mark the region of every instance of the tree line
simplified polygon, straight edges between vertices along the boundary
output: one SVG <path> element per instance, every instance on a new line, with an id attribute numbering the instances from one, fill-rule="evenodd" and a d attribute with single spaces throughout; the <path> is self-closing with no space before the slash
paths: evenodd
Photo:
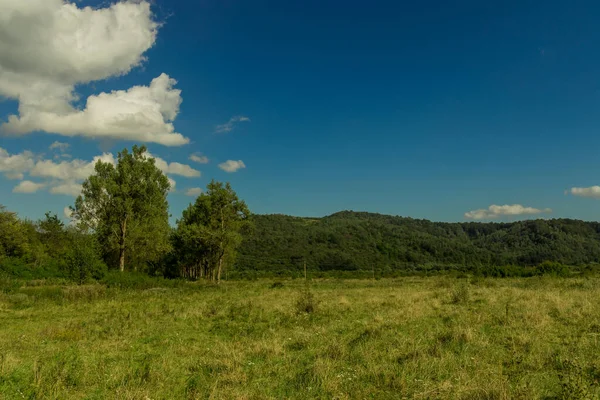
<path id="1" fill-rule="evenodd" d="M 563 271 L 562 265 L 590 268 L 600 263 L 600 223 L 567 219 L 533 220 L 499 223 L 466 222 L 462 223 L 442 223 L 403 217 L 361 212 L 344 211 L 322 218 L 302 218 L 283 215 L 253 215 L 254 228 L 241 245 L 236 266 L 236 275 L 250 277 L 263 275 L 302 276 L 304 261 L 315 276 L 370 276 L 374 273 L 379 276 L 447 271 L 463 271 L 495 276 L 526 275 L 548 270 L 550 264 L 556 271 Z"/>
<path id="2" fill-rule="evenodd" d="M 20 218 L 0 205 L 0 272 L 33 276 L 64 275 L 81 282 L 91 279 L 100 279 L 108 270 L 130 271 L 169 278 L 206 279 L 219 283 L 225 273 L 232 277 L 283 276 L 303 276 L 304 264 L 311 273 L 323 276 L 380 276 L 452 270 L 474 272 L 495 276 L 527 275 L 543 271 L 564 272 L 563 265 L 588 267 L 600 263 L 600 223 L 565 219 L 519 221 L 510 223 L 441 223 L 402 217 L 360 212 L 345 211 L 321 218 L 303 218 L 280 215 L 253 215 L 228 183 L 211 181 L 204 192 L 184 210 L 172 228 L 169 223 L 169 181 L 142 145 L 119 152 L 115 165 L 98 160 L 92 175 L 83 183 L 81 193 L 71 208 L 73 221 L 66 225 L 54 214 L 48 213 L 39 222 Z"/>
<path id="3" fill-rule="evenodd" d="M 169 180 L 155 164 L 155 160 L 147 155 L 145 146 L 133 146 L 132 151 L 125 149 L 118 154 L 116 165 L 101 161 L 96 162 L 93 174 L 83 182 L 81 193 L 71 208 L 71 224 L 65 225 L 55 214 L 47 213 L 44 219 L 37 221 L 21 220 L 13 213 L 0 206 L 0 267 L 17 275 L 23 269 L 61 273 L 81 282 L 94 278 L 99 279 L 109 269 L 140 272 L 171 277 L 206 278 L 219 283 L 223 271 L 233 263 L 244 231 L 250 228 L 250 212 L 244 201 L 240 200 L 229 184 L 213 181 L 208 184 L 206 191 L 184 210 L 175 227 L 169 226 L 169 207 L 167 196 L 170 189 Z"/>

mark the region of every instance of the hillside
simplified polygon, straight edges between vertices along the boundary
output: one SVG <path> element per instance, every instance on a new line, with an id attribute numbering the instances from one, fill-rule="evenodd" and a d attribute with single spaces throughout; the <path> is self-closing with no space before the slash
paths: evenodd
<path id="1" fill-rule="evenodd" d="M 474 268 L 481 267 L 510 265 L 531 266 L 547 260 L 570 265 L 580 265 L 600 262 L 600 223 L 566 219 L 534 220 L 505 223 L 441 223 L 402 217 L 360 212 L 345 211 L 321 218 L 303 218 L 280 215 L 254 215 L 255 229 L 244 239 L 236 265 L 238 271 L 267 271 L 271 273 L 302 272 L 304 258 L 310 270 L 329 271 L 334 270 L 351 271 L 376 269 L 383 272 L 454 266 Z"/>

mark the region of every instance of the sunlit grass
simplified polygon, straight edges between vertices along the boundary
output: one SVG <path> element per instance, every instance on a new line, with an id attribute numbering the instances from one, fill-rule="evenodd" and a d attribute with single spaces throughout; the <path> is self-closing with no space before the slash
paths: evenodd
<path id="1" fill-rule="evenodd" d="M 124 290 L 95 285 L 77 287 L 40 283 L 19 288 L 12 282 L 3 282 L 5 290 L 0 290 L 0 398 L 173 399 L 278 399 L 282 398 L 373 399 L 503 399 L 598 398 L 600 374 L 600 280 L 534 278 L 517 280 L 483 279 L 473 280 L 438 277 L 372 281 L 312 281 L 308 294 L 303 281 L 224 282 L 220 287 L 198 284 L 142 290 Z"/>

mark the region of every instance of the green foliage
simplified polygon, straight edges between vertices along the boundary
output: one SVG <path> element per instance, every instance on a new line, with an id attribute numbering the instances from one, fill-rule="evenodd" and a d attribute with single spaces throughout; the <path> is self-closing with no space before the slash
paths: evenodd
<path id="1" fill-rule="evenodd" d="M 10 258 L 22 258 L 28 255 L 30 248 L 30 244 L 28 239 L 27 230 L 23 222 L 18 219 L 15 213 L 7 211 L 4 206 L 0 205 L 0 263 L 3 259 Z"/>
<path id="2" fill-rule="evenodd" d="M 62 278 L 66 277 L 66 273 L 62 268 L 61 264 L 54 260 L 50 260 L 43 265 L 37 266 L 34 264 L 26 262 L 23 259 L 14 258 L 10 259 L 6 259 L 0 263 L 0 275 L 3 274 L 10 277 L 29 280 L 36 279 Z"/>
<path id="3" fill-rule="evenodd" d="M 213 181 L 208 184 L 206 192 L 201 194 L 183 213 L 182 218 L 177 221 L 177 227 L 173 235 L 174 261 L 180 270 L 180 275 L 189 278 L 195 279 L 205 277 L 218 282 L 223 272 L 235 259 L 237 250 L 242 241 L 242 234 L 248 231 L 249 225 L 248 220 L 250 213 L 244 201 L 240 200 L 229 184 Z"/>
<path id="4" fill-rule="evenodd" d="M 151 277 L 146 274 L 138 272 L 129 272 L 124 274 L 114 271 L 110 271 L 99 281 L 110 288 L 129 289 L 140 289 L 165 288 L 169 288 L 184 287 L 185 282 L 174 279 L 166 279 L 159 277 Z"/>
<path id="5" fill-rule="evenodd" d="M 557 262 L 549 261 L 545 261 L 539 265 L 536 269 L 537 275 L 549 275 L 561 277 L 565 277 L 571 275 L 568 267 Z"/>
<path id="6" fill-rule="evenodd" d="M 98 161 L 95 166 L 95 173 L 83 183 L 82 194 L 76 200 L 73 215 L 81 228 L 95 232 L 101 244 L 105 260 L 112 265 L 118 265 L 123 272 L 127 253 L 129 269 L 136 270 L 144 270 L 148 263 L 158 262 L 169 249 L 169 233 L 167 196 L 170 186 L 168 179 L 156 166 L 153 158 L 147 156 L 146 147 L 134 146 L 130 154 L 126 148 L 118 154 L 117 165 Z"/>
<path id="7" fill-rule="evenodd" d="M 244 237 L 235 266 L 236 275 L 301 276 L 305 259 L 312 276 L 346 276 L 345 270 L 357 277 L 366 276 L 374 267 L 376 276 L 426 275 L 458 271 L 493 277 L 525 277 L 541 274 L 536 266 L 547 260 L 573 267 L 600 263 L 600 223 L 564 219 L 523 221 L 508 223 L 440 223 L 401 217 L 345 211 L 322 218 L 299 218 L 281 215 L 253 215 L 254 230 Z M 558 271 L 558 275 L 564 275 L 564 271 Z"/>
<path id="8" fill-rule="evenodd" d="M 70 278 L 81 284 L 85 283 L 92 279 L 98 280 L 103 278 L 107 271 L 106 265 L 102 259 L 100 249 L 95 237 L 84 233 L 82 233 L 73 237 L 70 248 L 65 257 L 67 270 Z"/>

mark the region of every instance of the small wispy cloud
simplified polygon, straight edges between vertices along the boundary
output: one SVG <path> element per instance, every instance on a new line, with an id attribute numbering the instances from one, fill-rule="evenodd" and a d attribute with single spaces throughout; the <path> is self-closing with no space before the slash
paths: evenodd
<path id="1" fill-rule="evenodd" d="M 203 193 L 203 189 L 198 187 L 194 187 L 196 188 L 190 188 L 186 190 L 185 195 L 190 196 L 196 197 Z"/>
<path id="2" fill-rule="evenodd" d="M 200 164 L 207 164 L 209 163 L 209 159 L 205 156 L 197 153 L 189 156 L 189 160 L 193 161 Z"/>
<path id="3" fill-rule="evenodd" d="M 570 193 L 575 196 L 584 197 L 589 198 L 600 199 L 600 186 L 592 186 L 590 187 L 574 187 L 570 189 Z"/>
<path id="4" fill-rule="evenodd" d="M 50 151 L 51 150 L 57 150 L 61 152 L 65 152 L 66 151 L 70 148 L 70 144 L 56 141 L 49 146 Z"/>
<path id="5" fill-rule="evenodd" d="M 231 173 L 237 172 L 237 171 L 241 169 L 246 168 L 246 166 L 242 160 L 229 160 L 225 162 L 218 165 L 220 169 L 226 172 Z"/>
<path id="6" fill-rule="evenodd" d="M 72 209 L 71 211 L 70 207 L 66 206 L 63 210 L 63 214 L 66 219 L 71 219 L 71 218 L 73 214 Z"/>
<path id="7" fill-rule="evenodd" d="M 506 217 L 528 215 L 533 215 L 552 212 L 551 208 L 539 209 L 531 207 L 525 207 L 519 204 L 515 204 L 513 205 L 492 205 L 485 209 L 472 210 L 464 214 L 464 218 L 476 220 L 495 219 Z"/>
<path id="8" fill-rule="evenodd" d="M 248 122 L 252 121 L 248 117 L 244 116 L 234 116 L 227 122 L 223 124 L 215 126 L 215 133 L 227 133 L 232 131 L 238 123 L 243 122 Z"/>

